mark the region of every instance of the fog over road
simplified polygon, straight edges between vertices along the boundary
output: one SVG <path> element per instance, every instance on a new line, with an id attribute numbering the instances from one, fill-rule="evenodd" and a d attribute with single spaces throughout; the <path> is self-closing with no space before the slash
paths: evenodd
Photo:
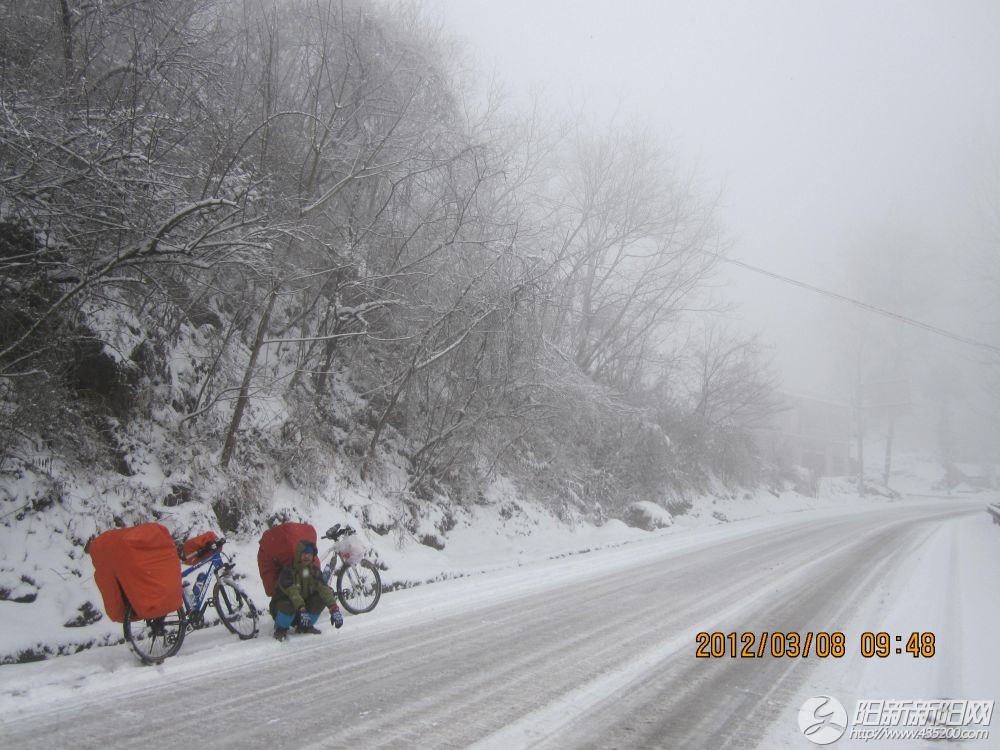
<path id="1" fill-rule="evenodd" d="M 821 658 L 695 659 L 696 634 L 700 631 L 840 631 L 859 614 L 879 582 L 897 574 L 928 536 L 983 508 L 953 503 L 890 504 L 873 510 L 794 514 L 694 533 L 668 535 L 616 548 L 387 595 L 374 614 L 349 619 L 340 633 L 327 626 L 321 637 L 298 636 L 285 645 L 271 642 L 269 622 L 256 642 L 242 644 L 219 639 L 219 646 L 199 651 L 188 648 L 208 633 L 191 633 L 180 655 L 158 668 L 135 667 L 142 684 L 126 677 L 119 684 L 2 721 L 0 739 L 5 747 L 73 748 L 134 747 L 310 748 L 569 747 L 754 747 Z"/>

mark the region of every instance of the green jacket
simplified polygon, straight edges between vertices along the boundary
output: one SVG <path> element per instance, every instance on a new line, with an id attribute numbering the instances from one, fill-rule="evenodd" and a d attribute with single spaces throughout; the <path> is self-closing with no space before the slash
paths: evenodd
<path id="1" fill-rule="evenodd" d="M 277 591 L 275 595 L 276 599 L 284 598 L 288 599 L 296 610 L 307 606 L 306 602 L 315 594 L 323 602 L 324 606 L 328 608 L 336 602 L 336 596 L 333 590 L 322 581 L 321 572 L 314 564 L 303 566 L 301 562 L 301 551 L 304 541 L 300 541 L 296 546 L 295 554 L 292 564 L 283 568 L 279 576 Z"/>

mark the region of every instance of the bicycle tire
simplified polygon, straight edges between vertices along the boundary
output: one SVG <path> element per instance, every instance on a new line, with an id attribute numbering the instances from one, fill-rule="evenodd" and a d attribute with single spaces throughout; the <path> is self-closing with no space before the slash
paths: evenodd
<path id="1" fill-rule="evenodd" d="M 256 637 L 258 633 L 259 612 L 250 598 L 238 588 L 229 583 L 222 581 L 217 581 L 213 590 L 213 604 L 223 625 L 241 640 L 247 640 Z"/>
<path id="2" fill-rule="evenodd" d="M 376 566 L 368 560 L 364 559 L 355 565 L 342 567 L 338 572 L 336 582 L 336 593 L 345 610 L 353 615 L 362 614 L 372 611 L 379 602 L 382 591 L 380 574 Z M 345 588 L 345 578 L 348 584 Z"/>
<path id="3" fill-rule="evenodd" d="M 187 627 L 183 608 L 163 617 L 150 620 L 136 618 L 131 606 L 127 605 L 123 623 L 124 636 L 131 649 L 144 664 L 157 665 L 178 652 L 183 642 Z"/>

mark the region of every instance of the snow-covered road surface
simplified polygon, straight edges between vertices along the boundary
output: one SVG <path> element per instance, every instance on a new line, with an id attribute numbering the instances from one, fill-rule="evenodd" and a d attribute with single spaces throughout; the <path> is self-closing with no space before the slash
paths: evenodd
<path id="1" fill-rule="evenodd" d="M 848 632 L 848 655 L 837 664 L 839 686 L 860 669 L 879 667 L 859 657 L 856 630 L 883 630 L 882 618 L 910 579 L 921 551 L 932 537 L 961 541 L 963 534 L 995 533 L 980 504 L 920 502 L 854 510 L 809 512 L 660 537 L 616 548 L 387 595 L 374 614 L 350 619 L 339 633 L 327 625 L 322 636 L 297 636 L 284 645 L 271 641 L 268 623 L 257 641 L 240 644 L 217 628 L 190 633 L 179 656 L 154 669 L 133 665 L 125 647 L 98 649 L 105 653 L 0 669 L 0 745 L 19 748 L 182 747 L 298 748 L 585 747 L 720 748 L 770 746 L 787 737 L 788 747 L 810 747 L 787 713 L 833 659 L 696 659 L 697 632 Z M 919 666 L 930 680 L 942 673 L 937 663 L 955 653 L 941 632 L 939 655 Z M 939 591 L 934 604 L 957 606 L 947 591 Z M 940 555 L 953 554 L 951 546 L 942 542 Z M 981 644 L 964 644 L 967 656 Z"/>

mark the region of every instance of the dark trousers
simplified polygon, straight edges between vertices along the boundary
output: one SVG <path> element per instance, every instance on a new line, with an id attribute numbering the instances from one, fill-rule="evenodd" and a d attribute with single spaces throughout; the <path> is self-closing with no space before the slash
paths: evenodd
<path id="1" fill-rule="evenodd" d="M 297 609 L 289 598 L 279 592 L 271 599 L 269 610 L 273 618 L 277 619 L 278 613 L 293 616 L 297 613 Z M 318 593 L 314 593 L 305 599 L 305 603 L 306 609 L 309 613 L 313 624 L 317 621 L 325 606 Z"/>

